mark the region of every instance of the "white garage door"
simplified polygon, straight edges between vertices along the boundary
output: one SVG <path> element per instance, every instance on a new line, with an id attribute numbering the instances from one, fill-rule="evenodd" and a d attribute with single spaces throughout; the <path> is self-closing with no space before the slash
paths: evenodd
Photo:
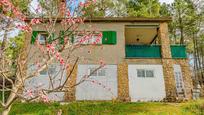
<path id="1" fill-rule="evenodd" d="M 85 81 L 76 87 L 76 100 L 110 100 L 117 97 L 117 66 L 115 65 L 106 65 L 106 66 L 100 69 L 93 74 Z M 78 65 L 78 67 L 77 82 L 78 82 L 86 75 L 87 75 L 92 71 L 93 71 L 100 66 L 98 65 Z"/>
<path id="2" fill-rule="evenodd" d="M 165 99 L 165 86 L 164 82 L 162 65 L 128 65 L 129 86 L 129 90 L 131 99 L 131 101 L 152 101 L 158 101 L 163 99 L 164 97 Z"/>
<path id="3" fill-rule="evenodd" d="M 64 83 L 66 78 L 66 71 L 62 69 L 64 68 L 58 64 L 53 64 L 48 67 L 48 70 L 45 70 L 41 71 L 39 76 L 31 78 L 27 80 L 26 79 L 25 85 L 25 89 L 27 90 L 31 90 L 32 92 L 36 92 L 42 90 L 40 89 L 52 90 L 54 87 L 55 90 L 55 88 L 60 86 L 60 84 Z M 49 100 L 58 101 L 63 101 L 64 99 L 64 92 L 52 92 L 47 95 L 49 99 Z M 29 74 L 33 74 L 31 73 L 37 71 L 37 70 L 36 66 L 29 66 L 28 73 Z M 52 84 L 51 85 L 51 81 L 50 83 L 49 73 L 52 80 Z M 27 96 L 27 91 L 23 91 L 25 92 L 25 96 Z M 52 87 L 52 85 L 53 83 L 53 88 Z"/>

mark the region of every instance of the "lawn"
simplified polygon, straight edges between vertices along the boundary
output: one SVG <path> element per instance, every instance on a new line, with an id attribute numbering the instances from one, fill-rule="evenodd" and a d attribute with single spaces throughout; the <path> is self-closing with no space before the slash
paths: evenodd
<path id="1" fill-rule="evenodd" d="M 60 105 L 62 104 L 56 103 L 52 103 L 48 104 L 42 103 L 18 103 L 14 104 L 10 112 L 10 115 L 56 115 L 59 110 L 62 110 L 63 115 L 204 115 L 204 100 L 198 100 L 196 101 L 191 101 L 184 103 L 170 103 L 150 102 L 127 103 L 115 102 L 75 102 L 68 104 Z"/>

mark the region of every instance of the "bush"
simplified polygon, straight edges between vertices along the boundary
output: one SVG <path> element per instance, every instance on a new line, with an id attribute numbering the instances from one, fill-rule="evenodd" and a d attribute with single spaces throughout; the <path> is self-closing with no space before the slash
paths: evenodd
<path id="1" fill-rule="evenodd" d="M 204 103 L 202 102 L 199 103 L 199 102 L 196 103 L 195 101 L 194 103 L 187 105 L 189 106 L 184 107 L 184 111 L 189 111 L 197 115 L 204 115 Z"/>

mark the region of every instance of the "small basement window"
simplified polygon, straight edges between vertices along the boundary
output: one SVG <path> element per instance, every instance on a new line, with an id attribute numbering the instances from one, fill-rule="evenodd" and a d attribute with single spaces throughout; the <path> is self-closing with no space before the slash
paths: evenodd
<path id="1" fill-rule="evenodd" d="M 137 77 L 154 77 L 154 71 L 152 70 L 141 69 L 137 69 Z"/>
<path id="2" fill-rule="evenodd" d="M 146 77 L 154 77 L 154 71 L 152 70 L 146 70 Z"/>
<path id="3" fill-rule="evenodd" d="M 106 76 L 106 71 L 105 68 L 100 68 L 100 69 L 96 70 L 97 68 L 91 68 L 89 69 L 89 74 L 91 74 L 91 76 Z M 94 71 L 95 71 L 95 72 Z M 94 73 L 93 73 L 94 72 Z M 92 73 L 92 74 L 91 73 Z"/>
<path id="4" fill-rule="evenodd" d="M 49 69 L 45 69 L 42 71 L 40 73 L 41 76 L 46 76 L 51 75 L 52 76 L 56 74 L 57 72 L 57 66 L 55 65 L 51 65 L 47 68 Z"/>
<path id="5" fill-rule="evenodd" d="M 137 72 L 137 76 L 140 77 L 145 77 L 145 70 L 143 69 L 138 69 Z"/>

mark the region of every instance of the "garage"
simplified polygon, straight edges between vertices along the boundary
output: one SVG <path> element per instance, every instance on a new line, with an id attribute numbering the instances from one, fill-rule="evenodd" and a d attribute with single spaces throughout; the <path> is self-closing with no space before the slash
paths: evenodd
<path id="1" fill-rule="evenodd" d="M 56 88 L 60 86 L 64 81 L 65 83 L 66 77 L 66 71 L 64 71 L 62 66 L 59 65 L 61 64 L 54 63 L 50 65 L 49 64 L 48 68 L 40 72 L 38 76 L 30 78 L 25 81 L 25 88 L 24 95 L 28 98 L 30 97 L 27 95 L 28 91 L 37 92 L 43 89 L 47 90 L 51 90 Z M 63 92 L 57 92 L 59 91 L 50 93 L 47 95 L 49 100 L 52 101 L 63 101 L 65 93 Z M 28 75 L 33 73 L 31 72 L 35 71 L 33 72 L 37 71 L 37 67 L 34 65 L 29 65 L 28 68 Z M 50 81 L 50 80 L 51 77 L 52 81 L 52 85 Z M 53 89 L 52 87 L 53 84 Z M 50 75 L 50 78 L 49 77 Z"/>
<path id="2" fill-rule="evenodd" d="M 76 87 L 76 100 L 113 100 L 111 99 L 117 98 L 117 66 L 115 65 L 106 65 L 93 73 L 92 75 L 83 82 Z M 77 82 L 77 83 L 84 78 L 84 76 L 88 75 L 99 67 L 99 65 L 78 65 Z"/>
<path id="3" fill-rule="evenodd" d="M 162 65 L 128 65 L 128 71 L 129 85 L 129 89 L 130 97 L 132 102 L 141 101 L 159 101 L 166 97 L 165 91 L 165 87 L 163 73 Z"/>

